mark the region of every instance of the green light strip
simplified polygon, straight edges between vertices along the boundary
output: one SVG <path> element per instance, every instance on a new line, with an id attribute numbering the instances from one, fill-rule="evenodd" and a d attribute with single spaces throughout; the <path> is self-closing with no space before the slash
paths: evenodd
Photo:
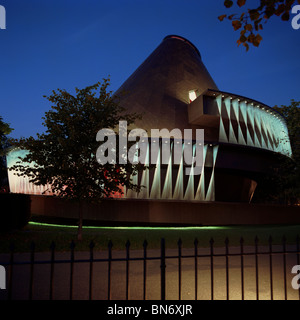
<path id="1" fill-rule="evenodd" d="M 120 227 L 100 226 L 83 226 L 83 229 L 101 229 L 122 230 L 209 230 L 226 229 L 229 227 L 211 226 L 191 227 L 132 227 L 134 226 L 130 227 L 123 226 L 125 227 L 118 226 Z M 66 225 L 52 224 L 33 222 L 32 221 L 28 223 L 31 225 L 42 226 L 51 227 L 72 228 L 78 228 L 78 226 L 70 225 Z"/>

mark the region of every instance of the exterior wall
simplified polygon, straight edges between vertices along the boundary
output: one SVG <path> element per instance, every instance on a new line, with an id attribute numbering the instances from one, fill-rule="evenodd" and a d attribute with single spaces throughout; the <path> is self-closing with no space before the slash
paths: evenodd
<path id="1" fill-rule="evenodd" d="M 148 226 L 163 225 L 169 225 L 212 226 L 254 224 L 300 224 L 300 207 L 294 207 L 246 204 L 235 203 L 174 201 L 154 200 L 111 199 L 109 200 L 104 200 L 98 205 L 86 205 L 84 208 L 84 220 L 96 222 L 101 225 L 144 225 Z M 46 196 L 31 196 L 32 203 L 31 210 L 32 215 L 44 217 L 55 217 L 73 219 L 77 220 L 79 215 L 77 204 Z"/>
<path id="2" fill-rule="evenodd" d="M 182 144 L 182 150 L 180 164 L 174 165 L 174 145 L 175 141 L 171 141 L 170 146 L 170 156 L 167 164 L 162 163 L 162 139 L 156 139 L 156 143 L 159 144 L 159 152 L 155 164 L 155 168 L 145 170 L 137 175 L 130 177 L 135 182 L 145 187 L 139 193 L 129 190 L 124 190 L 124 195 L 112 195 L 117 198 L 156 199 L 180 200 L 201 201 L 215 201 L 214 167 L 217 159 L 218 150 L 218 146 L 208 145 L 203 146 L 203 161 L 200 168 L 201 174 L 193 175 L 186 175 L 185 171 L 186 167 L 193 167 L 185 164 L 184 157 L 184 144 Z M 45 191 L 47 195 L 53 195 L 47 190 L 51 190 L 50 186 L 37 186 L 29 182 L 29 178 L 16 176 L 13 171 L 9 171 L 9 181 L 11 193 L 19 193 L 42 195 Z M 151 144 L 149 140 L 146 156 L 145 166 L 148 166 L 150 162 Z M 11 165 L 14 163 L 13 159 L 16 159 L 18 155 L 24 154 L 22 150 L 21 154 L 15 150 L 9 157 Z M 195 143 L 192 148 L 195 150 Z"/>

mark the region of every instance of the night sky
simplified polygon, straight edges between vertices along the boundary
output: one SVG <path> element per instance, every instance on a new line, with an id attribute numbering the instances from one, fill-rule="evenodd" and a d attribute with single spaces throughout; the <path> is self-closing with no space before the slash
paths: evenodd
<path id="1" fill-rule="evenodd" d="M 242 47 L 237 46 L 239 31 L 234 32 L 229 21 L 220 22 L 217 17 L 222 14 L 237 12 L 234 8 L 226 9 L 223 5 L 223 0 L 214 1 L 188 0 L 121 0 L 117 1 L 107 0 L 0 0 L 0 5 L 5 6 L 7 15 L 7 30 L 0 30 L 0 116 L 14 128 L 12 138 L 27 137 L 43 131 L 42 120 L 44 113 L 50 109 L 50 102 L 42 95 L 50 95 L 52 91 L 58 88 L 73 92 L 75 87 L 82 88 L 95 83 L 110 75 L 111 81 L 110 89 L 115 92 L 122 84 L 161 42 L 164 37 L 170 34 L 176 34 L 187 38 L 199 49 L 204 63 L 220 90 L 235 93 L 257 100 L 270 106 L 279 105 L 289 105 L 291 99 L 300 100 L 300 29 L 294 30 L 291 25 L 291 21 L 283 22 L 276 18 L 269 20 L 261 33 L 263 40 L 259 48 L 250 47 L 248 52 Z M 250 1 L 254 6 L 258 1 Z"/>

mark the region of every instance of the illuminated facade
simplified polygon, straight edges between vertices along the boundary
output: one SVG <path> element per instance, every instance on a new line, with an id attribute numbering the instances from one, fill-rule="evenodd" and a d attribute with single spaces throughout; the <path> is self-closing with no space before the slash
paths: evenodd
<path id="1" fill-rule="evenodd" d="M 271 169 L 277 158 L 276 154 L 291 157 L 291 148 L 285 120 L 278 112 L 260 102 L 234 94 L 220 91 L 204 65 L 198 49 L 186 39 L 178 36 L 167 36 L 155 50 L 125 82 L 116 93 L 126 92 L 121 97 L 120 104 L 130 112 L 143 113 L 142 119 L 136 122 L 136 126 L 149 132 L 153 129 L 167 129 L 169 133 L 176 128 L 184 132 L 184 129 L 204 129 L 203 164 L 199 175 L 186 175 L 183 155 L 180 163 L 174 163 L 174 154 L 167 163 L 162 163 L 161 152 L 158 153 L 155 167 L 132 177 L 133 181 L 144 186 L 139 193 L 124 190 L 124 195 L 117 197 L 144 199 L 196 201 L 226 201 L 249 202 L 261 177 Z M 17 192 L 39 194 L 46 189 L 33 186 L 24 179 L 9 172 L 10 191 Z M 160 144 L 160 151 L 167 136 L 163 134 L 156 137 L 151 136 L 148 141 L 145 165 L 149 163 L 151 149 L 154 143 Z M 173 136 L 170 143 L 171 155 L 174 150 L 179 137 Z M 8 156 L 8 165 L 13 165 L 15 153 Z M 194 149 L 198 142 L 194 136 L 190 143 Z M 182 155 L 186 146 L 183 144 Z"/>

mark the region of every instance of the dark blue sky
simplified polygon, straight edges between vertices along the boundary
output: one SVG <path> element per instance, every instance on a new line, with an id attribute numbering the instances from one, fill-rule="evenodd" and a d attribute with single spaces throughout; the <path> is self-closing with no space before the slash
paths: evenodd
<path id="1" fill-rule="evenodd" d="M 234 32 L 228 21 L 220 22 L 217 17 L 224 13 L 233 13 L 234 9 L 230 11 L 223 6 L 223 0 L 212 1 L 192 0 L 108 0 L 0 0 L 0 5 L 6 6 L 7 18 L 7 30 L 0 30 L 0 116 L 14 128 L 13 137 L 29 136 L 43 131 L 42 117 L 50 108 L 50 103 L 42 96 L 51 94 L 52 90 L 59 88 L 73 92 L 75 87 L 83 88 L 111 75 L 111 90 L 115 91 L 147 57 L 159 44 L 166 35 L 175 34 L 185 37 L 199 49 L 204 63 L 220 90 L 231 92 L 255 99 L 270 106 L 290 104 L 291 99 L 300 100 L 300 30 L 293 30 L 290 22 L 282 22 L 278 19 L 271 19 L 265 26 L 261 33 L 263 40 L 259 48 L 251 47 L 248 53 L 243 47 L 237 47 L 238 31 Z M 249 1 L 255 5 L 258 1 Z"/>

